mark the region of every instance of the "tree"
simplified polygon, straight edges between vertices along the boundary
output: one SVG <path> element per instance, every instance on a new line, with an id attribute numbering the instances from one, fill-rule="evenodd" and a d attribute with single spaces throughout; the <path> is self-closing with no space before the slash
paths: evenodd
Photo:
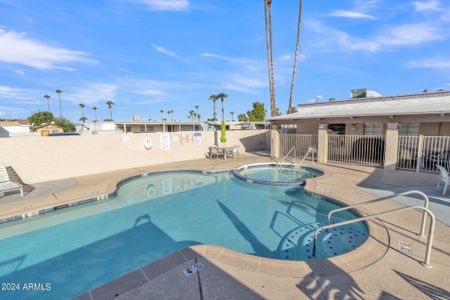
<path id="1" fill-rule="evenodd" d="M 58 89 L 55 91 L 58 95 L 59 102 L 60 114 L 60 118 L 63 118 L 62 109 L 61 97 L 60 96 L 63 91 L 60 89 Z"/>
<path id="2" fill-rule="evenodd" d="M 299 2 L 299 12 L 297 28 L 297 33 L 296 46 L 295 51 L 293 68 L 290 95 L 288 109 L 288 114 L 292 113 L 292 105 L 294 89 L 296 72 L 298 56 L 299 44 L 300 40 L 301 26 L 302 11 L 303 1 L 301 0 Z"/>
<path id="3" fill-rule="evenodd" d="M 247 114 L 249 121 L 256 122 L 260 122 L 265 120 L 265 116 L 266 112 L 264 103 L 257 101 L 252 103 L 252 110 L 248 111 L 247 110 Z"/>
<path id="4" fill-rule="evenodd" d="M 271 6 L 272 0 L 264 0 L 265 23 L 266 43 L 267 52 L 268 58 L 268 70 L 269 84 L 270 92 L 271 112 L 271 116 L 275 116 L 276 114 L 275 86 L 274 79 L 273 61 L 272 48 L 272 23 Z"/>
<path id="5" fill-rule="evenodd" d="M 201 121 L 201 114 L 197 114 L 198 121 Z"/>
<path id="6" fill-rule="evenodd" d="M 94 112 L 95 118 L 95 122 L 97 122 L 97 114 L 96 110 L 97 112 L 97 107 L 95 106 L 93 106 L 92 109 Z"/>
<path id="7" fill-rule="evenodd" d="M 50 98 L 52 98 L 48 95 L 44 95 L 43 98 L 45 98 L 47 102 L 48 106 L 48 112 L 51 112 L 50 105 Z"/>
<path id="8" fill-rule="evenodd" d="M 231 118 L 232 118 L 232 122 L 234 122 L 234 112 L 230 112 Z"/>
<path id="9" fill-rule="evenodd" d="M 56 118 L 53 120 L 54 124 L 58 126 L 63 127 L 65 133 L 66 132 L 73 132 L 76 130 L 75 126 L 72 122 L 67 119 L 63 118 L 59 117 L 61 118 Z"/>
<path id="10" fill-rule="evenodd" d="M 223 122 L 225 118 L 224 117 L 224 101 L 226 97 L 227 99 L 228 95 L 226 93 L 222 92 L 217 95 L 217 96 L 221 101 L 221 106 L 222 116 L 222 120 Z"/>
<path id="11" fill-rule="evenodd" d="M 238 120 L 241 122 L 246 122 L 250 120 L 248 119 L 247 115 L 242 113 L 243 114 L 239 114 L 238 116 Z"/>
<path id="12" fill-rule="evenodd" d="M 52 122 L 54 118 L 53 114 L 51 112 L 45 111 L 39 111 L 34 113 L 29 117 L 27 118 L 32 127 L 38 126 L 45 123 L 48 124 Z"/>
<path id="13" fill-rule="evenodd" d="M 81 116 L 80 120 L 85 117 L 84 112 L 84 110 L 85 104 L 81 103 L 80 102 L 79 106 L 81 109 Z"/>
<path id="14" fill-rule="evenodd" d="M 109 99 L 106 103 L 110 112 L 110 118 L 111 122 L 113 120 L 112 111 L 112 106 L 115 104 L 110 100 Z"/>
<path id="15" fill-rule="evenodd" d="M 199 105 L 197 105 L 195 106 L 196 112 L 197 116 L 198 114 Z"/>
<path id="16" fill-rule="evenodd" d="M 81 116 L 79 120 L 84 124 L 87 119 L 87 117 L 83 116 L 82 117 Z"/>
<path id="17" fill-rule="evenodd" d="M 161 120 L 163 120 L 163 116 L 164 110 L 161 109 L 160 112 L 161 116 Z"/>
<path id="18" fill-rule="evenodd" d="M 209 100 L 213 101 L 213 121 L 217 121 L 216 106 L 216 102 L 219 98 L 218 95 L 213 94 L 209 96 Z"/>

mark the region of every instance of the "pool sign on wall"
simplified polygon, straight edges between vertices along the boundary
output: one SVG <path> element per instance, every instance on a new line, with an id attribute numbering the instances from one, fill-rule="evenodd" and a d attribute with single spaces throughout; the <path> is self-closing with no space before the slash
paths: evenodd
<path id="1" fill-rule="evenodd" d="M 168 134 L 161 134 L 160 137 L 160 149 L 163 150 L 170 150 L 170 135 Z"/>
<path id="2" fill-rule="evenodd" d="M 202 134 L 200 133 L 194 133 L 194 139 L 195 143 L 197 146 L 201 146 L 202 142 Z"/>

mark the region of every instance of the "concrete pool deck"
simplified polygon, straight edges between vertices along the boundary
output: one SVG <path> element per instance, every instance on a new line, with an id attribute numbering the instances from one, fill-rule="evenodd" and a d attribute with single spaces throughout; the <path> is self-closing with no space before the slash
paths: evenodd
<path id="1" fill-rule="evenodd" d="M 203 245 L 186 248 L 82 295 L 79 299 L 200 299 L 200 294 L 206 299 L 375 299 L 448 299 L 450 295 L 450 227 L 437 221 L 432 256 L 433 269 L 426 269 L 419 263 L 423 260 L 426 240 L 414 234 L 419 230 L 421 214 L 413 210 L 401 214 L 393 215 L 369 222 L 371 237 L 363 246 L 349 253 L 329 259 L 300 262 L 270 260 L 236 252 L 215 246 Z M 332 198 L 347 204 L 359 203 L 378 198 L 378 194 L 372 191 L 395 192 L 399 189 L 414 189 L 429 188 L 436 183 L 436 175 L 401 171 L 390 171 L 374 168 L 337 165 L 317 165 L 326 175 L 308 181 L 305 187 L 308 191 Z M 30 211 L 113 192 L 118 182 L 123 179 L 151 171 L 182 169 L 211 170 L 225 170 L 249 163 L 270 161 L 270 158 L 254 155 L 243 155 L 239 159 L 223 161 L 203 159 L 156 166 L 138 168 L 75 178 L 77 184 L 73 187 L 48 195 L 19 200 L 14 203 L 0 203 L 0 210 L 4 216 Z M 364 213 L 372 213 L 402 207 L 400 202 L 388 200 L 359 209 Z M 195 263 L 195 259 L 204 266 L 199 271 L 189 276 L 182 272 Z M 411 245 L 411 254 L 398 249 L 400 242 Z M 448 198 L 444 198 L 438 205 L 446 206 Z"/>

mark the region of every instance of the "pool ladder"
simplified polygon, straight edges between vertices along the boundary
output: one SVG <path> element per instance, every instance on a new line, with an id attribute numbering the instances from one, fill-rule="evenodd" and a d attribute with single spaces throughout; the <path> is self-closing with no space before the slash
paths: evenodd
<path id="1" fill-rule="evenodd" d="M 423 238 L 425 237 L 425 230 L 427 215 L 429 215 L 431 220 L 429 228 L 426 250 L 426 254 L 422 265 L 428 268 L 431 268 L 431 257 L 432 245 L 435 227 L 435 216 L 429 209 L 429 199 L 427 195 L 420 191 L 413 190 L 394 195 L 380 198 L 332 210 L 328 214 L 328 224 L 317 228 L 314 232 L 313 249 L 313 256 L 316 257 L 317 245 L 317 237 L 320 231 L 349 224 L 360 222 L 382 216 L 393 214 L 410 210 L 420 210 L 423 212 L 422 216 L 421 229 L 418 235 Z M 422 197 L 424 201 L 424 205 L 409 206 L 390 210 L 346 221 L 339 222 L 331 225 L 331 218 L 334 213 L 341 211 L 349 210 L 364 205 L 378 202 L 402 196 L 414 195 L 414 194 Z"/>
<path id="2" fill-rule="evenodd" d="M 294 157 L 295 155 L 296 149 L 295 147 L 291 147 L 289 151 L 287 153 L 279 163 L 281 164 L 285 162 L 286 161 L 288 161 L 287 159 L 288 157 L 291 153 L 292 152 L 294 152 Z M 292 165 L 293 164 L 294 164 L 293 162 L 289 161 Z"/>

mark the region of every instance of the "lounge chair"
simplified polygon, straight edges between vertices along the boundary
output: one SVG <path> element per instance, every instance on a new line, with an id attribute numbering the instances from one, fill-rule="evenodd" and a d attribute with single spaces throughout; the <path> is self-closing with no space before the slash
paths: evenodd
<path id="1" fill-rule="evenodd" d="M 234 147 L 233 145 L 232 153 L 231 153 L 233 158 L 238 157 L 239 157 L 239 146 L 235 145 Z"/>
<path id="2" fill-rule="evenodd" d="M 439 171 L 439 178 L 437 186 L 438 191 L 439 189 L 441 181 L 442 182 L 444 182 L 443 195 L 445 195 L 447 190 L 447 188 L 450 182 L 450 179 L 448 171 L 443 167 L 439 165 L 436 165 Z"/>
<path id="3" fill-rule="evenodd" d="M 15 191 L 19 190 L 22 197 L 23 197 L 24 193 L 23 192 L 23 186 L 17 182 L 11 181 L 7 172 L 6 167 L 2 164 L 0 164 L 0 193 Z"/>

